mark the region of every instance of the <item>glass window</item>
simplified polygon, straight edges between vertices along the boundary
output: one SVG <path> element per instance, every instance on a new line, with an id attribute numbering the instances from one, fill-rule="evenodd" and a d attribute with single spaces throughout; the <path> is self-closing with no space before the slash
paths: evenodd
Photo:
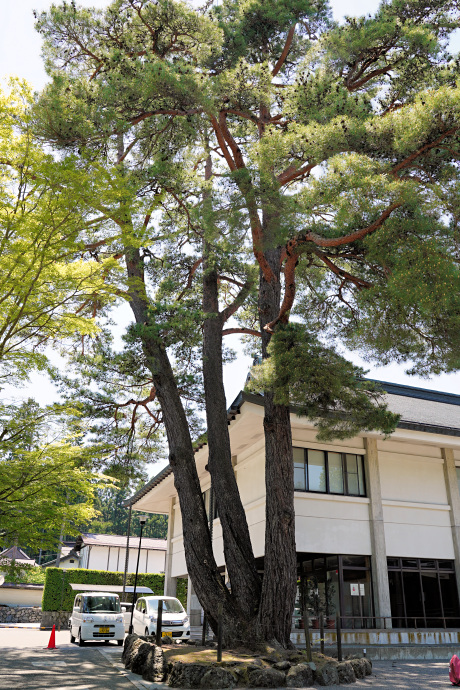
<path id="1" fill-rule="evenodd" d="M 329 452 L 328 455 L 329 487 L 330 493 L 336 493 L 343 494 L 344 492 L 343 478 L 342 455 L 339 453 Z"/>
<path id="2" fill-rule="evenodd" d="M 347 454 L 345 455 L 346 461 L 347 483 L 348 493 L 354 495 L 359 495 L 359 481 L 357 463 L 357 455 Z"/>
<path id="3" fill-rule="evenodd" d="M 298 491 L 307 491 L 346 495 L 361 496 L 366 496 L 364 473 L 364 459 L 360 455 L 299 448 L 293 448 L 294 476 L 294 489 Z"/>
<path id="4" fill-rule="evenodd" d="M 418 560 L 416 559 L 402 559 L 402 568 L 404 569 L 408 568 L 413 569 L 417 569 L 418 567 Z"/>
<path id="5" fill-rule="evenodd" d="M 325 455 L 325 451 L 312 450 L 308 450 L 308 490 L 319 492 L 326 492 L 326 478 Z"/>
<path id="6" fill-rule="evenodd" d="M 294 468 L 294 490 L 306 490 L 305 458 L 305 452 L 303 448 L 293 448 Z"/>
<path id="7" fill-rule="evenodd" d="M 118 597 L 107 595 L 101 595 L 89 596 L 84 598 L 83 607 L 83 613 L 104 613 L 119 612 L 121 611 L 120 604 Z"/>
<path id="8" fill-rule="evenodd" d="M 447 560 L 442 560 L 438 561 L 438 566 L 440 570 L 454 570 L 454 566 L 453 561 Z"/>
<path id="9" fill-rule="evenodd" d="M 211 488 L 202 493 L 202 497 L 204 502 L 205 510 L 207 516 L 209 521 L 210 516 L 210 512 L 211 506 L 210 507 L 211 499 Z M 216 498 L 214 494 L 213 503 L 214 501 L 213 519 L 217 519 L 217 511 Z"/>

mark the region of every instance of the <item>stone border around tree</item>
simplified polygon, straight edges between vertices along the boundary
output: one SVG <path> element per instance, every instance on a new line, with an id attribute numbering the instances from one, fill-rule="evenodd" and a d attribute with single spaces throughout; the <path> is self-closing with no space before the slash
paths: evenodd
<path id="1" fill-rule="evenodd" d="M 350 684 L 372 673 L 372 663 L 367 658 L 354 658 L 340 662 L 335 659 L 321 655 L 316 655 L 317 663 L 303 661 L 300 652 L 288 652 L 289 658 L 275 662 L 267 656 L 257 657 L 247 662 L 231 661 L 208 663 L 193 662 L 187 663 L 179 661 L 167 664 L 162 647 L 156 645 L 154 636 L 140 636 L 134 634 L 126 636 L 122 658 L 125 668 L 141 676 L 144 680 L 163 683 L 175 688 L 235 688 L 239 687 L 258 688 L 277 688 L 281 687 L 302 688 L 315 685 L 324 686 L 344 684 Z"/>

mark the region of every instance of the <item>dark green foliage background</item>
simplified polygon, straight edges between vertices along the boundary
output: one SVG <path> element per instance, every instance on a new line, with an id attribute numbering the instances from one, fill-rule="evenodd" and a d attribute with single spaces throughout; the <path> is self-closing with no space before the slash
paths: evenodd
<path id="1" fill-rule="evenodd" d="M 72 611 L 74 599 L 77 593 L 71 589 L 70 584 L 123 585 L 123 572 L 77 569 L 64 570 L 59 568 L 49 567 L 46 571 L 45 585 L 43 594 L 42 605 L 42 611 L 56 611 L 61 610 Z M 155 595 L 162 595 L 164 591 L 164 573 L 138 574 L 137 585 L 150 587 Z M 177 597 L 185 607 L 187 592 L 187 579 L 177 578 Z M 127 573 L 127 585 L 134 586 L 135 573 Z M 129 601 L 132 595 L 125 595 L 125 600 Z M 65 588 L 62 596 L 62 587 Z"/>

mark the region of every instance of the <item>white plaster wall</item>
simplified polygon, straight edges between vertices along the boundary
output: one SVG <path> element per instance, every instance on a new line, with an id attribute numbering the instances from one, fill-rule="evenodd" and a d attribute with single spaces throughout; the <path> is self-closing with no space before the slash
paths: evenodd
<path id="1" fill-rule="evenodd" d="M 447 495 L 444 477 L 442 459 L 414 455 L 408 453 L 406 448 L 406 454 L 383 451 L 379 451 L 379 463 L 381 483 L 382 499 L 405 501 L 429 504 L 447 505 Z"/>
<path id="2" fill-rule="evenodd" d="M 439 558 L 454 558 L 449 508 L 440 446 L 424 445 L 391 441 L 378 441 L 379 459 L 386 546 L 388 556 Z"/>
<path id="3" fill-rule="evenodd" d="M 12 588 L 6 588 L 0 587 L 0 604 L 10 606 L 42 606 L 43 589 L 32 590 L 28 589 Z"/>
<path id="4" fill-rule="evenodd" d="M 174 577 L 180 577 L 186 575 L 187 571 L 183 541 L 182 537 L 175 537 L 172 541 L 172 553 L 171 576 Z"/>
<path id="5" fill-rule="evenodd" d="M 454 558 L 452 535 L 450 523 L 450 511 L 448 506 L 423 506 L 411 503 L 402 504 L 392 501 L 383 501 L 383 510 L 385 525 L 386 550 L 389 556 L 448 559 Z"/>
<path id="6" fill-rule="evenodd" d="M 369 498 L 342 497 L 294 492 L 294 502 L 296 517 L 296 551 L 325 553 L 362 554 L 367 555 L 371 553 L 371 544 L 369 524 Z"/>
<path id="7" fill-rule="evenodd" d="M 92 546 L 89 558 L 86 555 L 85 565 L 88 569 L 112 571 L 124 571 L 126 549 L 117 547 Z M 139 573 L 160 573 L 165 571 L 165 551 L 141 549 L 139 564 Z M 138 552 L 138 548 L 129 548 L 128 572 L 135 572 L 137 563 Z M 87 551 L 89 547 L 85 547 L 82 551 Z"/>

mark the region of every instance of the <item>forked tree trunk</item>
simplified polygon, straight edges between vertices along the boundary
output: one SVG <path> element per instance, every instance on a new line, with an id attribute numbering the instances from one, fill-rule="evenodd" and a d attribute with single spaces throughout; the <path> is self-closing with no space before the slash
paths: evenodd
<path id="1" fill-rule="evenodd" d="M 297 570 L 296 557 L 292 439 L 289 408 L 275 404 L 272 393 L 264 392 L 266 518 L 264 572 L 259 618 L 260 633 L 265 640 L 273 639 L 285 646 L 290 646 L 290 638 L 292 615 L 295 603 Z M 261 272 L 260 278 L 259 307 L 263 357 L 267 357 L 267 347 L 271 336 L 262 328 L 278 316 L 280 305 L 280 266 L 281 248 L 266 249 L 264 254 L 277 280 L 268 283 Z"/>
<path id="2" fill-rule="evenodd" d="M 223 644 L 230 645 L 242 642 L 250 643 L 255 641 L 253 628 L 254 616 L 251 609 L 254 591 L 257 587 L 251 568 L 251 558 L 248 554 L 249 534 L 245 545 L 244 530 L 245 518 L 243 510 L 243 527 L 239 526 L 224 501 L 223 506 L 228 510 L 226 531 L 234 530 L 235 534 L 230 535 L 229 561 L 232 565 L 238 596 L 229 591 L 218 569 L 214 558 L 208 523 L 195 462 L 195 456 L 187 420 L 170 362 L 166 350 L 149 328 L 155 325 L 150 321 L 147 297 L 145 293 L 142 260 L 138 249 L 127 251 L 127 269 L 130 286 L 131 305 L 140 333 L 143 349 L 163 414 L 169 449 L 169 458 L 182 516 L 184 549 L 188 573 L 192 580 L 196 594 L 206 613 L 213 630 L 217 631 L 217 615 L 221 606 L 224 625 Z M 217 485 L 225 490 L 226 484 L 231 485 L 233 481 L 237 491 L 233 470 L 229 474 L 224 464 L 223 472 L 216 471 Z M 223 398 L 223 413 L 216 417 L 218 425 L 228 427 Z M 240 578 L 236 572 L 237 562 L 242 567 Z M 221 434 L 216 433 L 212 442 L 218 443 Z M 215 356 L 208 361 L 215 364 Z M 234 543 L 241 536 L 241 544 Z M 218 390 L 211 387 L 211 393 Z"/>
<path id="3" fill-rule="evenodd" d="M 203 282 L 203 306 L 205 314 L 203 337 L 203 373 L 206 405 L 207 431 L 209 454 L 208 464 L 215 498 L 223 534 L 224 554 L 226 566 L 235 602 L 246 624 L 253 619 L 258 609 L 261 586 L 260 578 L 257 572 L 246 516 L 241 500 L 232 464 L 222 367 L 222 318 L 218 311 L 218 287 L 216 271 L 205 260 Z"/>

